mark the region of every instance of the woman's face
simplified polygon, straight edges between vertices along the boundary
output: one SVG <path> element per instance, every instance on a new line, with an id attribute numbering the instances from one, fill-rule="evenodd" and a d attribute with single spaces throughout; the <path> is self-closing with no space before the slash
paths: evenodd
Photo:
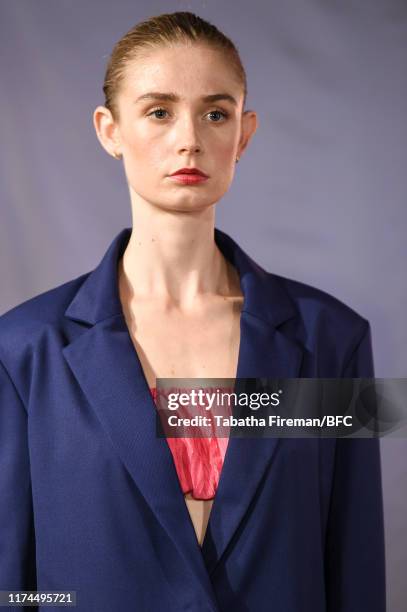
<path id="1" fill-rule="evenodd" d="M 118 150 L 122 153 L 127 180 L 132 194 L 162 208 L 176 210 L 198 210 L 217 202 L 229 188 L 234 174 L 236 156 L 240 154 L 256 127 L 256 115 L 250 111 L 243 112 L 243 88 L 230 64 L 221 52 L 204 46 L 195 44 L 173 46 L 150 51 L 143 57 L 128 63 L 121 88 L 116 99 L 119 117 L 114 130 Z M 170 175 L 183 167 L 196 167 L 210 177 L 205 181 L 195 184 L 188 184 L 175 181 Z M 172 95 L 174 99 L 152 96 L 153 92 Z M 218 100 L 204 100 L 205 96 L 226 95 Z"/>

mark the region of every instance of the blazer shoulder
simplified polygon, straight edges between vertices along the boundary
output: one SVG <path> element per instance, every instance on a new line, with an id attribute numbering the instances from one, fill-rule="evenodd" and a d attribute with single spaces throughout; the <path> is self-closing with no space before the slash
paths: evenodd
<path id="1" fill-rule="evenodd" d="M 345 336 L 354 335 L 363 335 L 369 326 L 368 320 L 360 313 L 336 296 L 315 286 L 269 272 L 269 276 L 272 280 L 282 286 L 294 305 L 300 318 L 308 329 L 319 327 L 329 328 L 335 332 L 335 335 L 342 334 Z"/>
<path id="2" fill-rule="evenodd" d="M 11 308 L 0 316 L 0 357 L 10 351 L 14 352 L 22 345 L 31 344 L 37 335 L 40 335 L 44 327 L 62 327 L 63 316 L 66 309 L 81 285 L 91 272 L 87 272 L 81 275 L 43 292 Z"/>

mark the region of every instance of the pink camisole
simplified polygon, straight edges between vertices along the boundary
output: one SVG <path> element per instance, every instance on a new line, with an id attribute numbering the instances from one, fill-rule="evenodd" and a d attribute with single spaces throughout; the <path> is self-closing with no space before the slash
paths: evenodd
<path id="1" fill-rule="evenodd" d="M 229 437 L 215 437 L 189 438 L 175 438 L 167 437 L 167 441 L 172 454 L 180 484 L 184 494 L 189 493 L 194 499 L 207 500 L 214 498 L 218 485 L 228 444 Z M 154 401 L 157 402 L 157 387 L 150 387 Z"/>

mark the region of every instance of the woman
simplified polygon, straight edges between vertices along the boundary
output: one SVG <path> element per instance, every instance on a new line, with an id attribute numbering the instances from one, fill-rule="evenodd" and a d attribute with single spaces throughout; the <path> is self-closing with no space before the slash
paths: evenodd
<path id="1" fill-rule="evenodd" d="M 156 436 L 153 395 L 157 378 L 314 377 L 373 377 L 369 322 L 335 298 L 310 286 L 268 273 L 255 263 L 229 235 L 215 228 L 215 205 L 230 187 L 236 165 L 257 128 L 256 112 L 245 110 L 246 77 L 236 48 L 217 28 L 193 14 L 184 12 L 158 16 L 134 27 L 116 44 L 109 62 L 104 87 L 106 102 L 94 111 L 94 125 L 103 149 L 123 162 L 131 200 L 133 229 L 126 228 L 115 238 L 96 269 L 17 306 L 0 318 L 1 396 L 0 429 L 0 589 L 9 590 L 76 591 L 76 608 L 81 611 L 165 611 L 384 612 L 385 606 L 383 522 L 378 439 L 230 439 L 227 447 L 182 440 L 178 443 Z"/>

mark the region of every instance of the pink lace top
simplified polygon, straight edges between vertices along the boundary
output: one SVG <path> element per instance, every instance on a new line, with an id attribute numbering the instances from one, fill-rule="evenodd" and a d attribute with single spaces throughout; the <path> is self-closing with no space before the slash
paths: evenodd
<path id="1" fill-rule="evenodd" d="M 167 437 L 167 441 L 172 454 L 181 487 L 184 494 L 190 493 L 194 499 L 208 500 L 214 498 L 217 489 L 229 439 L 228 437 L 216 437 L 188 438 L 175 438 Z M 157 387 L 150 388 L 154 401 L 157 402 Z"/>

